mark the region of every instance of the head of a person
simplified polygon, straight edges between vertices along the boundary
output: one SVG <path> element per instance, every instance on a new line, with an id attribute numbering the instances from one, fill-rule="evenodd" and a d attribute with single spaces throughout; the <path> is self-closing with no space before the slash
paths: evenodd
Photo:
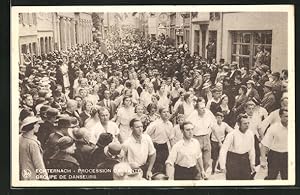
<path id="1" fill-rule="evenodd" d="M 164 107 L 163 107 L 159 109 L 159 113 L 161 117 L 161 119 L 165 121 L 169 119 L 169 115 L 170 115 L 168 108 Z"/>
<path id="2" fill-rule="evenodd" d="M 250 89 L 252 89 L 253 88 L 255 84 L 253 80 L 251 80 L 247 81 L 246 85 L 247 83 L 247 88 Z"/>
<path id="3" fill-rule="evenodd" d="M 62 136 L 64 137 L 59 138 L 57 145 L 59 150 L 68 154 L 74 154 L 76 149 L 75 143 L 73 139 L 71 137 L 67 136 Z"/>
<path id="4" fill-rule="evenodd" d="M 279 111 L 279 115 L 281 120 L 282 125 L 285 127 L 289 126 L 288 125 L 288 110 L 286 109 L 281 108 Z"/>
<path id="5" fill-rule="evenodd" d="M 32 107 L 33 105 L 33 98 L 31 94 L 27 94 L 23 95 L 23 99 L 22 97 L 23 101 L 23 104 L 28 107 Z"/>
<path id="6" fill-rule="evenodd" d="M 93 106 L 93 102 L 89 100 L 85 100 L 83 103 L 82 108 L 82 110 L 88 112 L 86 113 L 90 113 Z"/>
<path id="7" fill-rule="evenodd" d="M 137 113 L 137 115 L 141 116 L 144 112 L 145 110 L 143 105 L 141 104 L 137 104 L 135 107 L 135 113 Z"/>
<path id="8" fill-rule="evenodd" d="M 216 118 L 217 123 L 220 124 L 221 124 L 224 119 L 224 114 L 221 112 L 216 112 L 215 116 Z"/>
<path id="9" fill-rule="evenodd" d="M 240 96 L 241 95 L 245 95 L 247 92 L 247 87 L 243 85 L 239 88 L 238 92 Z"/>
<path id="10" fill-rule="evenodd" d="M 147 107 L 147 112 L 151 115 L 152 115 L 157 112 L 158 106 L 157 108 L 157 104 L 153 103 L 150 103 Z"/>
<path id="11" fill-rule="evenodd" d="M 127 96 L 126 95 L 123 99 L 123 103 L 124 107 L 128 107 L 132 104 L 132 100 L 131 97 Z"/>
<path id="12" fill-rule="evenodd" d="M 191 104 L 193 100 L 193 96 L 192 93 L 188 92 L 187 91 L 184 95 L 184 101 L 189 104 Z"/>
<path id="13" fill-rule="evenodd" d="M 272 87 L 273 87 L 272 83 L 270 81 L 266 81 L 268 82 L 265 82 L 263 89 L 265 94 L 272 91 Z"/>
<path id="14" fill-rule="evenodd" d="M 272 75 L 273 81 L 277 81 L 280 80 L 280 73 L 279 72 L 276 72 L 272 73 Z"/>
<path id="15" fill-rule="evenodd" d="M 206 110 L 205 103 L 202 101 L 201 101 L 198 99 L 196 103 L 196 106 L 195 107 L 197 111 L 199 116 L 203 116 L 205 114 Z"/>
<path id="16" fill-rule="evenodd" d="M 53 123 L 57 122 L 57 118 L 59 114 L 59 110 L 55 108 L 49 108 L 46 113 L 46 117 L 47 121 L 51 122 L 49 123 Z"/>
<path id="17" fill-rule="evenodd" d="M 141 121 L 142 120 L 136 119 L 132 119 L 129 124 L 131 129 L 132 129 L 132 132 L 133 136 L 138 137 L 140 137 L 142 135 L 143 131 L 143 125 Z"/>
<path id="18" fill-rule="evenodd" d="M 88 95 L 88 90 L 84 88 L 81 88 L 79 91 L 79 95 L 83 98 L 87 97 Z"/>
<path id="19" fill-rule="evenodd" d="M 193 136 L 194 125 L 190 122 L 188 121 L 183 122 L 180 126 L 180 128 L 183 134 L 183 136 L 186 140 L 190 140 Z"/>
<path id="20" fill-rule="evenodd" d="M 87 87 L 88 83 L 88 82 L 87 78 L 82 78 L 79 83 L 80 85 L 80 87 L 85 88 L 83 87 Z"/>
<path id="21" fill-rule="evenodd" d="M 74 112 L 77 108 L 77 104 L 78 104 L 76 100 L 70 99 L 67 101 L 67 110 L 70 112 Z"/>
<path id="22" fill-rule="evenodd" d="M 96 145 L 99 147 L 103 148 L 113 141 L 113 135 L 110 133 L 101 133 L 97 141 Z"/>
<path id="23" fill-rule="evenodd" d="M 237 123 L 239 127 L 239 130 L 243 133 L 244 133 L 248 130 L 249 126 L 249 120 L 247 114 L 240 114 L 237 118 Z"/>
<path id="24" fill-rule="evenodd" d="M 246 104 L 245 110 L 248 116 L 253 116 L 254 111 L 256 104 L 251 100 L 249 100 Z"/>
<path id="25" fill-rule="evenodd" d="M 98 112 L 100 120 L 100 121 L 102 124 L 106 124 L 109 120 L 110 115 L 109 111 L 105 108 L 101 107 L 102 108 L 99 108 Z"/>
<path id="26" fill-rule="evenodd" d="M 77 108 L 81 108 L 83 103 L 83 100 L 81 96 L 78 95 L 74 97 L 74 100 L 77 101 Z"/>
<path id="27" fill-rule="evenodd" d="M 281 107 L 280 108 L 284 109 L 288 109 L 288 97 L 284 97 L 282 98 L 281 99 L 281 104 L 280 102 Z"/>
<path id="28" fill-rule="evenodd" d="M 152 103 L 157 104 L 160 98 L 157 94 L 153 94 L 151 97 L 151 99 Z"/>
<path id="29" fill-rule="evenodd" d="M 228 97 L 228 96 L 224 94 L 222 95 L 220 100 L 221 104 L 226 105 L 228 105 L 228 100 L 229 102 Z"/>
<path id="30" fill-rule="evenodd" d="M 185 122 L 184 114 L 178 114 L 177 117 L 177 122 L 179 125 L 183 124 L 184 120 Z"/>
<path id="31" fill-rule="evenodd" d="M 125 89 L 124 92 L 124 96 L 131 97 L 132 97 L 132 90 L 130 89 Z"/>
<path id="32" fill-rule="evenodd" d="M 32 132 L 33 130 L 33 133 L 37 133 L 39 130 L 40 125 L 39 125 L 38 121 L 40 120 L 34 116 L 29 116 L 27 117 L 22 121 L 20 129 L 22 133 L 23 131 L 24 133 L 28 132 Z"/>
<path id="33" fill-rule="evenodd" d="M 21 122 L 26 118 L 30 116 L 34 116 L 34 112 L 29 108 L 25 108 L 21 110 L 19 117 L 19 121 Z"/>
<path id="34" fill-rule="evenodd" d="M 108 100 L 109 98 L 110 100 L 110 95 L 111 95 L 109 90 L 105 90 L 104 93 L 104 98 Z"/>
<path id="35" fill-rule="evenodd" d="M 219 89 L 215 87 L 212 91 L 212 94 L 213 98 L 218 99 L 221 97 L 222 93 L 223 92 Z"/>
<path id="36" fill-rule="evenodd" d="M 154 84 L 151 83 L 147 84 L 147 90 L 150 94 L 153 93 L 154 89 L 153 85 Z"/>

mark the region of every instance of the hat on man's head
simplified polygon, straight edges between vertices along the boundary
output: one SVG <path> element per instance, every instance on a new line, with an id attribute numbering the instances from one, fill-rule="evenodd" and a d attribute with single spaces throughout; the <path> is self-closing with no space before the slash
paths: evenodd
<path id="1" fill-rule="evenodd" d="M 39 119 L 33 116 L 28 116 L 30 117 L 26 117 L 22 122 L 22 124 L 20 128 L 21 131 L 25 131 L 24 130 L 23 128 L 28 125 L 35 123 L 36 123 L 40 120 Z"/>
<path id="2" fill-rule="evenodd" d="M 276 72 L 272 73 L 272 76 L 275 76 L 279 78 L 280 77 L 280 73 L 279 72 Z"/>
<path id="3" fill-rule="evenodd" d="M 260 68 L 261 70 L 265 72 L 269 70 L 270 69 L 269 66 L 265 65 L 261 65 Z"/>
<path id="4" fill-rule="evenodd" d="M 105 147 L 106 146 L 113 141 L 113 135 L 110 133 L 104 133 L 100 134 L 100 135 L 98 139 L 96 145 L 101 147 Z"/>
<path id="5" fill-rule="evenodd" d="M 104 149 L 104 154 L 108 157 L 115 159 L 118 158 L 122 158 L 122 145 L 118 143 L 114 142 L 112 142 L 108 144 Z"/>
<path id="6" fill-rule="evenodd" d="M 58 141 L 57 145 L 60 150 L 63 150 L 68 148 L 74 144 L 75 143 L 73 139 L 71 137 L 67 136 L 62 136 L 64 137 L 61 137 Z"/>
<path id="7" fill-rule="evenodd" d="M 57 117 L 59 113 L 59 110 L 55 108 L 50 107 L 46 112 L 46 115 L 48 118 Z M 40 113 L 42 113 L 42 109 L 41 107 Z"/>
<path id="8" fill-rule="evenodd" d="M 48 105 L 42 105 L 40 108 L 40 115 L 46 114 L 47 112 L 51 107 Z"/>
<path id="9" fill-rule="evenodd" d="M 58 120 L 58 128 L 70 128 L 72 126 L 71 123 L 70 117 L 65 116 L 67 117 L 62 117 L 60 116 Z"/>
<path id="10" fill-rule="evenodd" d="M 272 88 L 273 86 L 272 82 L 270 81 L 266 81 L 264 84 L 265 87 Z"/>

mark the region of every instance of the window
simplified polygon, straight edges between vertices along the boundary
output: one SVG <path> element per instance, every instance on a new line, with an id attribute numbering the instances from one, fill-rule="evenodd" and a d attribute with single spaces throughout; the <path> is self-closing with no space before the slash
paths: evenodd
<path id="1" fill-rule="evenodd" d="M 245 66 L 249 68 L 255 65 L 256 64 L 265 64 L 269 66 L 270 66 L 271 60 L 270 62 L 271 56 L 270 58 L 272 43 L 272 31 L 233 31 L 232 34 L 232 46 L 231 51 L 232 55 L 231 60 L 233 61 L 237 61 L 240 65 L 241 66 Z"/>
<path id="2" fill-rule="evenodd" d="M 216 20 L 220 20 L 220 12 L 210 12 L 210 19 L 211 21 Z"/>

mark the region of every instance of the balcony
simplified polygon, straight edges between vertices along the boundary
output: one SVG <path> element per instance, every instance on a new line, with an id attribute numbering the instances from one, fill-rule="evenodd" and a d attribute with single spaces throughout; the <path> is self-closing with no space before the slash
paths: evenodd
<path id="1" fill-rule="evenodd" d="M 192 22 L 195 22 L 208 23 L 210 19 L 210 13 L 208 12 L 196 12 L 198 13 L 193 13 L 192 16 Z"/>

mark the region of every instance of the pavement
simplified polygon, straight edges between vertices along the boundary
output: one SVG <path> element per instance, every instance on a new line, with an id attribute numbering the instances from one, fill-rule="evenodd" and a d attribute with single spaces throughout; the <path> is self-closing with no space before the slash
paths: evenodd
<path id="1" fill-rule="evenodd" d="M 267 168 L 264 169 L 259 166 L 257 166 L 256 169 L 257 172 L 254 178 L 254 180 L 264 180 L 264 179 L 267 175 Z M 223 173 L 216 173 L 214 174 L 209 176 L 208 179 L 209 180 L 225 180 L 225 174 Z"/>

